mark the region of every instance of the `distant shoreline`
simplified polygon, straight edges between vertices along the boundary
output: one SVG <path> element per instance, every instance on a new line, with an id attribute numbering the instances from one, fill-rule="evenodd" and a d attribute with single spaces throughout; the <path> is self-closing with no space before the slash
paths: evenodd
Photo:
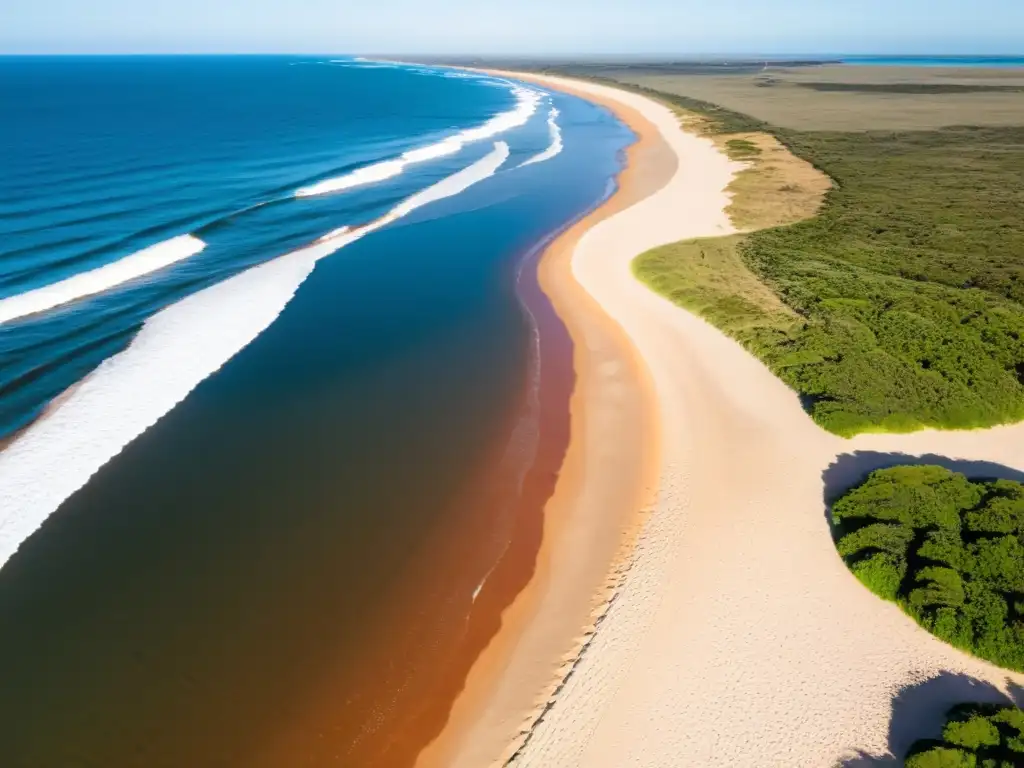
<path id="1" fill-rule="evenodd" d="M 866 54 L 761 54 L 754 53 L 599 57 L 471 57 L 457 56 L 422 57 L 414 61 L 440 66 L 486 70 L 539 72 L 552 65 L 560 75 L 574 76 L 574 67 L 581 67 L 581 74 L 593 75 L 601 69 L 618 73 L 692 75 L 733 75 L 754 74 L 765 69 L 800 69 L 822 67 L 877 67 L 881 68 L 1001 70 L 1024 68 L 1024 54 L 974 55 Z M 369 60 L 396 63 L 410 63 L 415 59 L 375 57 Z"/>

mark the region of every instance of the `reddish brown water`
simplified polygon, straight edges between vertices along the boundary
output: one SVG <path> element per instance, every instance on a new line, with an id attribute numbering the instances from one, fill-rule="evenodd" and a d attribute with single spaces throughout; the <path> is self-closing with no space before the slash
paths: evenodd
<path id="1" fill-rule="evenodd" d="M 501 627 L 501 614 L 531 579 L 541 539 L 543 508 L 553 489 L 569 437 L 568 401 L 573 388 L 572 341 L 537 283 L 538 249 L 524 260 L 516 289 L 538 332 L 522 390 L 506 421 L 506 427 L 446 512 L 443 526 L 433 530 L 405 571 L 394 594 L 380 607 L 366 644 L 332 670 L 324 670 L 321 696 L 309 699 L 308 706 L 251 764 L 259 766 L 322 765 L 344 748 L 345 764 L 364 766 L 409 766 L 422 748 L 439 734 L 474 662 Z M 369 721 L 362 722 L 354 739 L 338 724 L 351 720 L 351 709 L 376 713 Z M 481 584 L 473 553 L 491 557 L 496 564 Z M 339 689 L 358 693 L 344 702 L 336 700 Z M 319 743 L 309 744 L 310 730 L 325 734 Z"/>
<path id="2" fill-rule="evenodd" d="M 68 500 L 0 571 L 0 767 L 72 766 L 107 768 L 301 768 L 406 766 L 439 733 L 474 661 L 500 628 L 501 612 L 530 580 L 540 542 L 543 504 L 552 491 L 568 438 L 568 400 L 573 384 L 570 340 L 536 283 L 536 250 L 515 280 L 516 255 L 601 197 L 618 166 L 615 151 L 629 139 L 623 127 L 592 106 L 567 104 L 562 114 L 578 119 L 580 143 L 566 130 L 565 172 L 527 194 L 496 195 L 480 209 L 383 231 L 323 263 L 274 325 Z"/>

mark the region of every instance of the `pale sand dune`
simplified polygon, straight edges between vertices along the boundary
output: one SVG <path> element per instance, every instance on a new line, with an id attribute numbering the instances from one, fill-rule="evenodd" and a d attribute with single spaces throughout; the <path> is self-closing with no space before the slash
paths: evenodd
<path id="1" fill-rule="evenodd" d="M 657 507 L 647 519 L 618 595 L 572 672 L 511 762 L 525 768 L 730 766 L 831 766 L 857 749 L 884 756 L 890 744 L 901 750 L 918 734 L 889 734 L 892 698 L 901 688 L 950 671 L 993 683 L 997 689 L 1024 679 L 974 659 L 934 639 L 895 607 L 873 596 L 853 578 L 835 552 L 824 513 L 823 480 L 852 482 L 858 471 L 897 460 L 878 456 L 840 459 L 853 451 L 900 452 L 991 462 L 1024 471 L 1024 425 L 978 432 L 864 436 L 846 441 L 821 431 L 804 413 L 795 394 L 738 345 L 707 324 L 646 289 L 630 275 L 630 261 L 647 248 L 681 239 L 730 231 L 725 189 L 737 167 L 705 139 L 683 133 L 669 109 L 642 97 L 595 84 L 530 77 L 638 111 L 655 125 L 678 158 L 678 170 L 660 191 L 598 223 L 578 241 L 572 262 L 575 279 L 627 333 L 649 369 L 660 408 L 662 464 Z M 933 719 L 955 700 L 996 696 L 993 689 L 979 690 L 962 677 L 947 676 L 899 713 L 903 722 Z"/>

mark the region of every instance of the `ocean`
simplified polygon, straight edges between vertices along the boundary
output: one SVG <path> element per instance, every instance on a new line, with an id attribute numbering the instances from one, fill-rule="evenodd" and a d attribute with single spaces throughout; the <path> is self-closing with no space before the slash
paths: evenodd
<path id="1" fill-rule="evenodd" d="M 482 74 L 338 57 L 0 57 L 0 293 L 0 645 L 0 764 L 6 767 L 410 766 L 416 751 L 440 730 L 474 656 L 531 570 L 530 542 L 567 433 L 565 410 L 571 375 L 563 337 L 555 366 L 541 367 L 540 340 L 563 335 L 527 284 L 539 244 L 607 197 L 632 134 L 609 113 L 580 99 Z M 513 551 L 521 560 L 515 577 L 489 588 L 488 578 Z M 564 417 L 539 418 L 546 385 Z"/>
<path id="2" fill-rule="evenodd" d="M 968 56 L 964 55 L 950 56 L 891 55 L 850 55 L 838 57 L 842 63 L 858 65 L 893 66 L 950 67 L 961 67 L 984 68 L 990 67 L 1001 68 L 1024 67 L 1024 56 L 1012 56 L 1008 55 L 1000 56 L 991 55 L 981 56 Z"/>

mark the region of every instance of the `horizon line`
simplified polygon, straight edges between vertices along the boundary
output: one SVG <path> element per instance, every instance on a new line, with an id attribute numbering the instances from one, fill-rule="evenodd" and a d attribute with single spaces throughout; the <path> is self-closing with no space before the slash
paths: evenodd
<path id="1" fill-rule="evenodd" d="M 771 53 L 754 50 L 679 52 L 654 51 L 650 52 L 613 53 L 499 52 L 492 53 L 474 52 L 447 52 L 383 51 L 358 53 L 337 51 L 234 51 L 140 50 L 136 51 L 44 51 L 0 52 L 0 58 L 35 57 L 130 57 L 153 56 L 332 56 L 355 57 L 392 56 L 470 58 L 547 58 L 632 59 L 645 58 L 691 60 L 695 58 L 747 57 L 752 60 L 769 59 L 815 60 L 854 57 L 981 59 L 1024 58 L 1024 52 L 977 53 L 891 52 L 848 51 L 842 52 L 791 52 Z"/>

